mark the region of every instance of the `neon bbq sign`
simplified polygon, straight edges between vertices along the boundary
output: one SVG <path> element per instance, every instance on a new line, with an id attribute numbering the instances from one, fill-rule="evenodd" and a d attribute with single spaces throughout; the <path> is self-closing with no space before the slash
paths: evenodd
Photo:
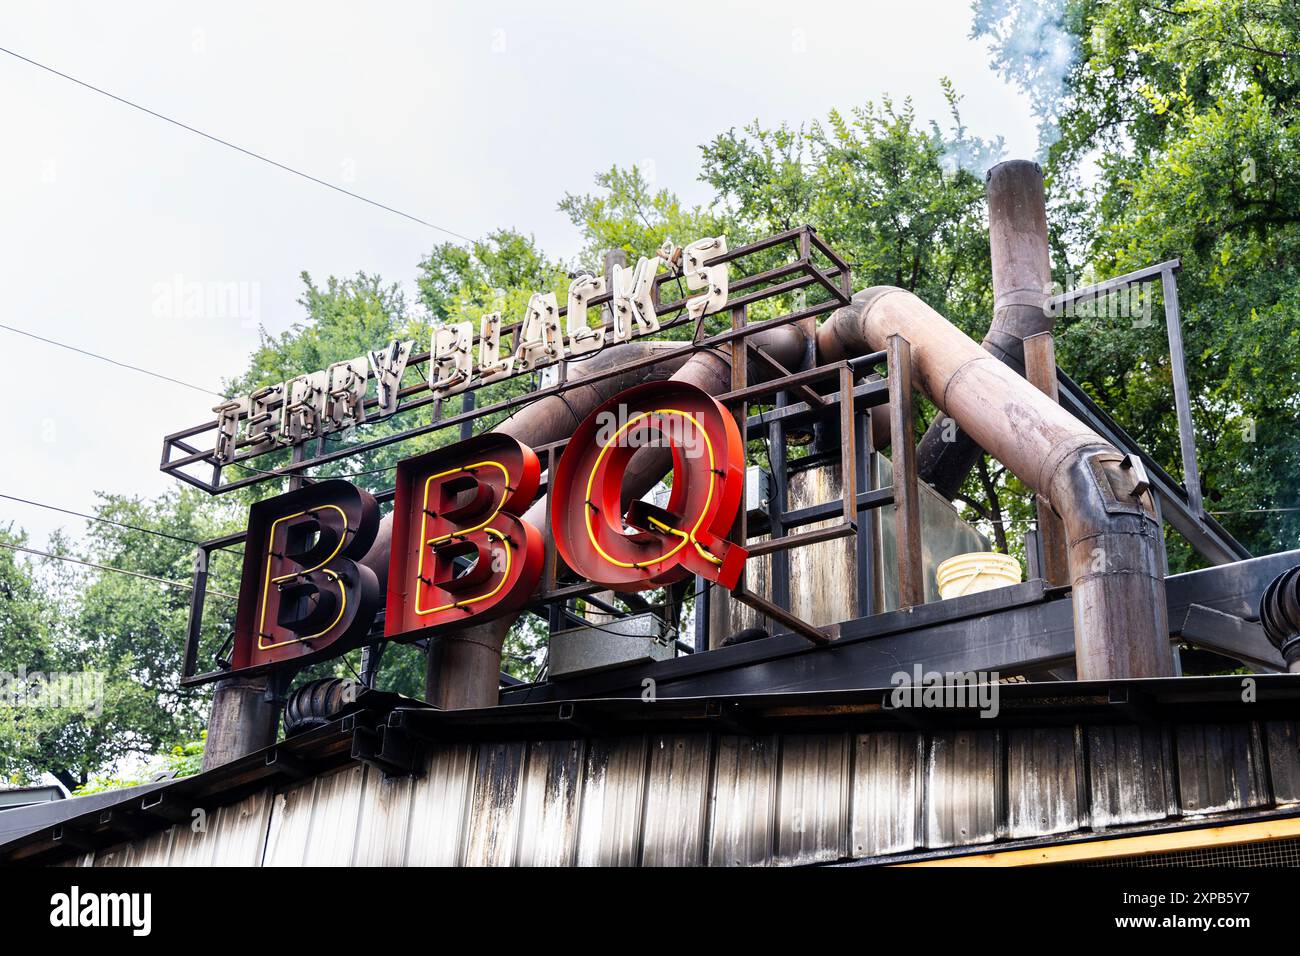
<path id="1" fill-rule="evenodd" d="M 425 354 L 406 340 L 222 403 L 211 421 L 165 436 L 161 469 L 212 494 L 288 478 L 291 490 L 251 506 L 247 530 L 199 545 L 182 683 L 189 686 L 239 673 L 298 668 L 380 640 L 410 643 L 526 611 L 555 611 L 555 605 L 605 589 L 624 594 L 672 586 L 693 576 L 757 607 L 761 597 L 742 587 L 746 559 L 854 532 L 854 496 L 846 493 L 840 522 L 768 541 L 750 541 L 745 530 L 745 436 L 766 427 L 745 412 L 751 402 L 770 402 L 780 389 L 807 400 L 805 415 L 824 415 L 823 400 L 808 383 L 830 379 L 842 398 L 853 392 L 856 372 L 833 365 L 794 373 L 778 367 L 763 385 L 746 387 L 744 359 L 732 371 L 732 391 L 716 397 L 675 379 L 637 386 L 591 410 L 571 435 L 536 445 L 474 425 L 537 400 L 650 365 L 744 343 L 753 332 L 825 313 L 850 301 L 849 266 L 806 225 L 730 250 L 724 237 L 708 238 L 611 271 L 609 279 L 583 274 L 572 280 L 564 309 L 553 293 L 535 293 L 518 323 L 504 327 L 499 313 L 434 328 Z M 456 427 L 462 440 L 397 462 L 391 489 L 373 493 L 314 469 Z M 234 618 L 204 620 L 209 558 L 243 543 L 243 564 Z M 654 446 L 670 482 L 666 500 L 627 500 L 626 480 L 636 452 Z M 694 335 L 611 362 L 577 366 L 570 378 L 568 362 L 632 340 L 685 325 Z M 481 387 L 553 366 L 553 372 L 520 393 L 478 406 Z M 380 529 L 380 508 L 392 502 L 387 578 L 372 548 Z M 761 610 L 816 641 L 824 636 L 767 602 Z M 660 302 L 661 285 L 683 279 L 680 299 Z M 851 441 L 842 445 L 840 471 L 852 485 Z M 198 671 L 204 643 L 215 650 L 216 671 Z M 368 424 L 383 420 L 412 424 L 362 435 Z M 810 306 L 798 290 L 825 290 Z M 413 385 L 409 367 L 421 363 L 428 368 Z M 323 440 L 341 429 L 353 430 L 343 442 Z M 753 264 L 739 275 L 730 274 L 738 260 Z M 454 397 L 460 410 L 443 408 Z"/>

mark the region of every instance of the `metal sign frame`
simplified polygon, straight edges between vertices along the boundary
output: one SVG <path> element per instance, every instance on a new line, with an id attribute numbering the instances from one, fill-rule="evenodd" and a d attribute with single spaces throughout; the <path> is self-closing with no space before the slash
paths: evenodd
<path id="1" fill-rule="evenodd" d="M 460 410 L 449 414 L 425 381 L 400 389 L 396 416 L 431 406 L 431 419 L 394 433 L 327 452 L 320 436 L 291 446 L 294 460 L 283 466 L 256 470 L 251 476 L 224 481 L 222 472 L 272 452 L 243 448 L 228 462 L 219 461 L 196 440 L 217 427 L 213 421 L 166 436 L 160 469 L 214 495 L 271 481 L 287 482 L 290 487 L 312 482 L 311 469 L 423 435 L 455 428 L 462 439 L 473 436 L 475 424 L 491 416 L 582 385 L 724 345 L 733 346 L 732 389 L 716 399 L 735 414 L 745 440 L 780 437 L 785 429 L 817 420 L 838 423 L 842 499 L 787 514 L 770 521 L 770 540 L 747 545 L 751 557 L 772 553 L 779 583 L 776 603 L 746 589 L 743 578 L 732 594 L 790 631 L 818 644 L 829 640 L 829 630 L 812 626 L 780 606 L 780 592 L 789 593 L 788 568 L 780 558 L 791 548 L 856 534 L 862 516 L 883 505 L 902 502 L 901 521 L 914 510 L 915 494 L 896 494 L 895 489 L 915 485 L 914 469 L 896 467 L 893 488 L 857 490 L 873 473 L 865 463 L 872 453 L 869 408 L 891 401 L 898 421 L 911 422 L 911 389 L 890 390 L 887 380 L 862 381 L 875 368 L 888 363 L 891 379 L 904 378 L 897 356 L 881 353 L 792 373 L 753 346 L 750 337 L 766 330 L 819 316 L 851 303 L 850 267 L 806 225 L 731 250 L 704 263 L 738 262 L 763 251 L 786 249 L 794 255 L 788 262 L 730 280 L 730 328 L 708 335 L 705 314 L 694 320 L 685 313 L 686 297 L 661 304 L 658 290 L 673 274 L 658 276 L 655 285 L 656 315 L 671 316 L 661 324 L 661 332 L 692 323 L 692 337 L 676 347 L 571 380 L 564 359 L 556 364 L 556 381 L 509 399 L 478 407 L 475 385 L 462 394 Z M 217 650 L 214 670 L 198 670 L 208 569 L 212 553 L 241 544 L 243 533 L 203 542 L 198 550 L 182 680 L 184 687 L 219 679 L 228 672 L 227 647 Z M 542 583 L 526 609 L 550 618 L 553 626 L 578 598 L 588 598 L 603 588 L 588 582 L 566 581 L 553 541 L 548 543 Z M 754 322 L 749 318 L 752 305 L 808 287 L 822 288 L 826 300 Z M 568 439 L 534 448 L 549 474 L 567 445 Z M 917 578 L 920 551 L 900 549 L 900 580 Z M 769 379 L 758 385 L 748 385 L 749 357 L 768 365 Z M 745 545 L 749 536 L 743 507 L 728 540 Z M 384 616 L 381 612 L 367 640 L 384 640 Z M 797 530 L 839 513 L 842 520 L 815 530 Z M 750 416 L 749 405 L 774 403 L 772 408 Z M 191 473 L 196 466 L 212 469 L 206 480 Z M 393 489 L 373 495 L 380 503 L 393 499 Z M 590 299 L 592 308 L 611 301 L 608 294 Z M 430 359 L 426 352 L 412 356 L 411 365 Z M 780 481 L 784 482 L 785 456 L 782 452 Z M 870 566 L 858 572 L 870 581 Z M 517 333 L 519 323 L 502 330 Z"/>

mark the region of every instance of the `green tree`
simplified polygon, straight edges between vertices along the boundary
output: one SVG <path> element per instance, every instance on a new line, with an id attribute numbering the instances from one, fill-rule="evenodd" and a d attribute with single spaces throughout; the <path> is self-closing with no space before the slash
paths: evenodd
<path id="1" fill-rule="evenodd" d="M 1062 4 L 977 3 L 976 31 L 993 39 L 995 62 L 1033 95 L 1061 80 L 1055 115 L 1044 116 L 1058 277 L 1064 283 L 1091 265 L 1098 280 L 1168 258 L 1182 258 L 1179 288 L 1194 419 L 1206 506 L 1256 554 L 1295 547 L 1300 531 L 1296 491 L 1300 457 L 1295 431 L 1300 378 L 1300 277 L 1296 266 L 1300 237 L 1300 178 L 1297 173 L 1300 12 L 1292 2 L 1176 2 L 1156 5 L 1135 0 L 1073 0 Z M 1062 318 L 1057 348 L 1061 364 L 1121 419 L 1173 474 L 1181 473 L 1163 322 L 1086 313 Z M 1057 79 L 1016 38 L 1015 24 L 1045 9 L 1050 13 L 1040 19 L 1068 35 L 1078 55 Z M 1169 543 L 1176 568 L 1195 560 L 1178 537 Z"/>

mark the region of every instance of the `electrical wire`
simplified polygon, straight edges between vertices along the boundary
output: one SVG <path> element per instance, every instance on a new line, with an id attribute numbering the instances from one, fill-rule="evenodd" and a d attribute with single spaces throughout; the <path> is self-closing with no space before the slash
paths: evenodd
<path id="1" fill-rule="evenodd" d="M 157 536 L 179 542 L 199 546 L 201 542 L 157 530 L 139 527 L 112 520 L 67 509 L 24 498 L 0 493 L 0 498 L 70 515 L 89 520 L 112 525 L 125 529 Z"/>
<path id="2" fill-rule="evenodd" d="M 155 378 L 173 383 L 220 398 L 226 398 L 221 393 L 143 368 L 116 360 L 103 355 L 61 342 L 21 329 L 4 324 L 0 324 L 0 328 L 49 344 L 109 363 L 119 367 L 138 372 Z"/>
<path id="3" fill-rule="evenodd" d="M 473 240 L 459 233 L 323 180 L 177 120 L 65 73 L 4 47 L 0 47 L 1 52 L 104 96 L 238 152 L 315 183 L 427 227 L 444 233 L 471 244 Z"/>
<path id="4" fill-rule="evenodd" d="M 193 591 L 192 585 L 179 582 L 143 573 L 90 562 L 64 555 L 59 555 L 35 549 L 0 542 L 0 548 L 4 548 L 9 550 L 77 564 L 99 570 L 112 572 L 152 581 L 183 590 Z M 209 589 L 204 593 L 222 597 L 232 600 L 238 600 L 235 596 Z"/>

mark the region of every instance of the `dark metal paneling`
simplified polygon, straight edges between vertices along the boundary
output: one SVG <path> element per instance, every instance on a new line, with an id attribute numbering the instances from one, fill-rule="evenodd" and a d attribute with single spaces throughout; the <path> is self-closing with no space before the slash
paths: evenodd
<path id="1" fill-rule="evenodd" d="M 787 735 L 782 740 L 779 773 L 779 797 L 777 811 L 777 844 L 776 863 L 797 865 L 835 860 L 847 856 L 849 821 L 851 736 L 843 734 L 821 734 L 817 735 Z"/>
<path id="2" fill-rule="evenodd" d="M 1269 766 L 1274 800 L 1279 804 L 1300 803 L 1300 721 L 1271 721 L 1264 725 Z"/>
<path id="3" fill-rule="evenodd" d="M 869 857 L 909 851 L 921 845 L 923 829 L 921 818 L 925 740 L 921 734 L 902 732 L 878 732 L 855 736 L 850 850 L 853 857 Z"/>
<path id="4" fill-rule="evenodd" d="M 643 823 L 642 866 L 693 866 L 705 863 L 705 829 L 709 790 L 710 736 L 705 734 L 655 735 L 648 740 L 650 754 Z"/>
<path id="5" fill-rule="evenodd" d="M 478 748 L 465 744 L 432 746 L 423 766 L 423 776 L 412 785 L 411 814 L 406 862 L 413 866 L 448 866 L 460 863 L 469 806 L 474 767 Z"/>
<path id="6" fill-rule="evenodd" d="M 926 846 L 933 848 L 989 842 L 999 837 L 999 792 L 1002 784 L 1001 761 L 1001 734 L 997 731 L 938 731 L 929 737 L 925 773 L 925 800 Z"/>
<path id="7" fill-rule="evenodd" d="M 738 866 L 767 865 L 773 860 L 775 846 L 775 821 L 778 784 L 776 777 L 779 742 L 775 736 L 749 737 L 725 735 L 718 738 L 710 812 L 710 836 L 708 861 L 711 866 Z"/>
<path id="8" fill-rule="evenodd" d="M 617 738 L 597 738 L 588 742 L 577 859 L 579 866 L 635 866 L 640 860 L 641 834 L 649 743 L 644 735 L 631 735 Z"/>
<path id="9" fill-rule="evenodd" d="M 579 808 L 584 762 L 584 749 L 582 740 L 533 742 L 530 746 L 528 764 L 523 793 L 520 848 L 518 862 L 522 866 L 555 866 L 572 864 L 577 844 Z"/>
<path id="10" fill-rule="evenodd" d="M 1172 806 L 1172 784 L 1167 765 L 1165 733 L 1158 727 L 1129 725 L 1087 727 L 1084 731 L 1091 802 L 1091 825 L 1095 829 L 1162 819 L 1170 815 L 1176 808 Z"/>
<path id="11" fill-rule="evenodd" d="M 1079 778 L 1075 727 L 1012 729 L 1007 731 L 1007 836 L 1014 838 L 1069 832 L 1080 827 Z"/>
<path id="12" fill-rule="evenodd" d="M 1262 747 L 1257 723 L 1197 724 L 1179 726 L 1175 733 L 1180 804 L 1184 813 L 1201 814 L 1259 806 L 1269 802 L 1268 787 L 1262 763 Z"/>
<path id="13" fill-rule="evenodd" d="M 521 805 L 520 792 L 528 745 L 521 742 L 484 743 L 479 748 L 471 799 L 464 859 L 465 865 L 488 866 L 512 865 L 515 861 Z"/>

